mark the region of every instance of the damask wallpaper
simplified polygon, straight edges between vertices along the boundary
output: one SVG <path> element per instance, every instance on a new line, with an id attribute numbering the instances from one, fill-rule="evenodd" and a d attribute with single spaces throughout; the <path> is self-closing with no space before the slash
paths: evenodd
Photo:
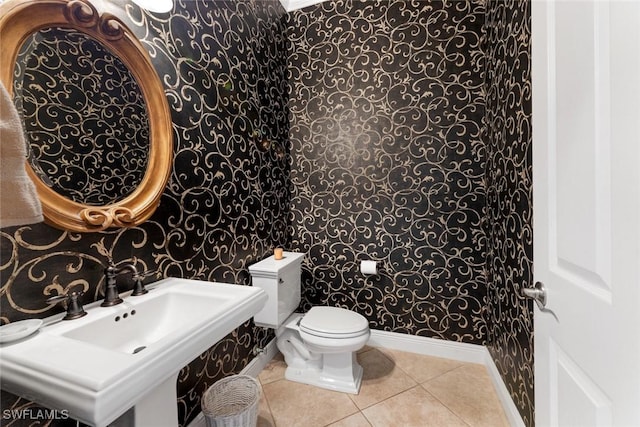
<path id="1" fill-rule="evenodd" d="M 287 43 L 282 8 L 277 0 L 215 1 L 176 0 L 172 14 L 141 13 L 140 9 L 127 2 L 119 15 L 136 34 L 145 46 L 164 85 L 172 116 L 175 158 L 171 177 L 158 209 L 149 221 L 136 228 L 88 234 L 62 232 L 43 224 L 0 229 L 0 302 L 2 323 L 35 317 L 45 317 L 60 311 L 61 307 L 45 304 L 46 299 L 70 289 L 83 290 L 85 303 L 102 299 L 103 271 L 109 255 L 118 263 L 135 261 L 140 269 L 158 271 L 147 281 L 162 277 L 180 277 L 249 284 L 247 265 L 263 258 L 277 245 L 288 246 L 288 223 L 290 206 L 287 96 Z M 200 411 L 199 401 L 201 393 L 217 379 L 240 371 L 251 359 L 254 345 L 264 340 L 266 332 L 247 323 L 181 370 L 177 384 L 179 419 L 184 426 Z M 2 409 L 24 409 L 32 404 L 3 392 Z M 2 419 L 1 425 L 32 425 L 30 420 Z M 41 425 L 65 425 L 65 420 L 42 420 Z M 129 277 L 123 276 L 122 291 L 131 286 Z"/>
<path id="2" fill-rule="evenodd" d="M 485 99 L 483 38 L 484 1 L 381 1 L 337 0 L 289 13 L 291 112 L 292 248 L 309 254 L 304 263 L 304 306 L 327 304 L 353 309 L 370 319 L 371 328 L 484 345 L 487 335 L 484 313 L 486 302 L 486 240 L 483 225 L 485 214 L 485 148 L 482 138 Z M 379 274 L 366 277 L 359 272 L 360 260 L 378 260 Z"/>
<path id="3" fill-rule="evenodd" d="M 132 28 L 149 52 L 163 82 L 172 113 L 175 159 L 171 178 L 155 216 L 139 227 L 92 234 L 67 233 L 42 225 L 0 229 L 0 320 L 4 323 L 32 317 L 45 317 L 62 310 L 43 301 L 68 289 L 83 289 L 86 301 L 100 300 L 107 256 L 157 273 L 147 280 L 171 276 L 250 284 L 247 266 L 267 255 L 276 244 L 308 253 L 303 270 L 303 309 L 319 303 L 347 307 L 364 314 L 376 329 L 487 345 L 527 425 L 533 425 L 533 353 L 531 304 L 517 296 L 520 285 L 531 278 L 531 201 L 529 33 L 529 4 L 516 0 L 433 1 L 413 0 L 333 0 L 286 15 L 277 0 L 177 1 L 172 14 L 143 13 L 126 0 L 119 16 Z M 185 426 L 199 411 L 199 396 L 215 379 L 240 371 L 252 358 L 251 349 L 271 336 L 247 323 L 181 370 L 177 386 L 180 423 Z M 2 408 L 30 408 L 30 403 L 3 392 Z M 364 276 L 359 273 L 360 260 L 378 260 L 379 275 Z M 30 425 L 23 420 L 11 420 L 13 426 Z M 66 425 L 63 419 L 41 425 Z"/>
<path id="4" fill-rule="evenodd" d="M 304 305 L 327 304 L 351 308 L 370 318 L 372 328 L 487 345 L 526 425 L 533 425 L 533 331 L 531 303 L 517 296 L 521 286 L 531 281 L 532 260 L 531 203 L 530 11 L 527 1 L 356 1 L 330 1 L 289 14 L 291 78 L 292 207 L 294 248 L 310 253 L 304 267 Z M 362 276 L 357 265 L 363 259 L 377 260 L 382 269 L 377 276 Z"/>
<path id="5" fill-rule="evenodd" d="M 518 0 L 490 0 L 487 5 L 486 26 L 486 77 L 487 97 L 486 140 L 487 152 L 486 178 L 487 186 L 487 241 L 488 303 L 487 307 L 488 347 L 496 365 L 526 425 L 534 426 L 534 390 L 533 313 L 532 301 L 519 297 L 521 288 L 532 286 L 533 276 L 532 183 L 531 84 L 531 18 L 530 3 Z"/>

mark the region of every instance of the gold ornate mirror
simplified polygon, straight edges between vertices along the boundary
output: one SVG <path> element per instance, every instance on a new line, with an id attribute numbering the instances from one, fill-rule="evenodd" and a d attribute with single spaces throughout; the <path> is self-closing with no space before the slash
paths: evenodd
<path id="1" fill-rule="evenodd" d="M 172 134 L 170 113 L 162 85 L 146 51 L 132 32 L 116 17 L 108 13 L 100 14 L 88 0 L 10 0 L 0 5 L 0 80 L 14 97 L 23 119 L 31 155 L 26 167 L 37 188 L 46 222 L 56 227 L 73 231 L 87 232 L 103 230 L 110 227 L 126 227 L 138 225 L 150 217 L 157 207 L 171 171 L 172 163 Z M 60 64 L 67 64 L 66 68 L 85 68 L 77 72 L 62 74 Z M 53 91 L 55 84 L 65 89 Z"/>

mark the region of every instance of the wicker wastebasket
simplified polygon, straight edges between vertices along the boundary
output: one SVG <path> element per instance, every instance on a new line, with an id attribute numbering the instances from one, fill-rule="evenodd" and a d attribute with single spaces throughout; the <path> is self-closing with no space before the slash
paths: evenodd
<path id="1" fill-rule="evenodd" d="M 258 411 L 260 396 L 260 385 L 254 378 L 244 375 L 232 375 L 218 381 L 208 388 L 203 395 L 201 401 L 202 411 L 206 418 L 208 427 L 255 427 L 257 423 Z"/>

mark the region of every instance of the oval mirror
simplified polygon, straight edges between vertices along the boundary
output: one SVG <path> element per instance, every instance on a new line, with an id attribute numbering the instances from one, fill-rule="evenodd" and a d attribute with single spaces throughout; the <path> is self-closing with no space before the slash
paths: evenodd
<path id="1" fill-rule="evenodd" d="M 149 150 L 149 125 L 143 96 L 132 74 L 122 62 L 98 42 L 78 30 L 52 27 L 43 29 L 30 35 L 23 45 L 16 61 L 13 83 L 13 92 L 16 105 L 23 121 L 29 156 L 29 163 L 38 178 L 59 194 L 76 202 L 93 206 L 98 206 L 116 203 L 130 195 L 141 184 L 147 165 Z"/>
<path id="2" fill-rule="evenodd" d="M 13 97 L 19 112 L 23 118 L 29 156 L 26 168 L 35 183 L 41 200 L 46 221 L 57 227 L 74 231 L 97 231 L 112 227 L 134 226 L 146 220 L 156 208 L 170 175 L 172 159 L 172 135 L 170 114 L 162 85 L 146 52 L 135 36 L 119 19 L 108 13 L 99 14 L 92 4 L 84 0 L 12 0 L 0 5 L 0 37 L 4 46 L 0 55 L 0 78 Z"/>

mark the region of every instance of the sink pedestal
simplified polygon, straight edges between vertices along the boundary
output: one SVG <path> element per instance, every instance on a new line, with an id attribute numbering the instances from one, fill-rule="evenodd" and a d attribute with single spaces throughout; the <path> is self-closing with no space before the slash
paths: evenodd
<path id="1" fill-rule="evenodd" d="M 168 378 L 147 394 L 134 407 L 134 418 L 136 427 L 154 426 L 155 427 L 174 427 L 178 426 L 177 396 L 176 388 L 178 372 Z"/>

